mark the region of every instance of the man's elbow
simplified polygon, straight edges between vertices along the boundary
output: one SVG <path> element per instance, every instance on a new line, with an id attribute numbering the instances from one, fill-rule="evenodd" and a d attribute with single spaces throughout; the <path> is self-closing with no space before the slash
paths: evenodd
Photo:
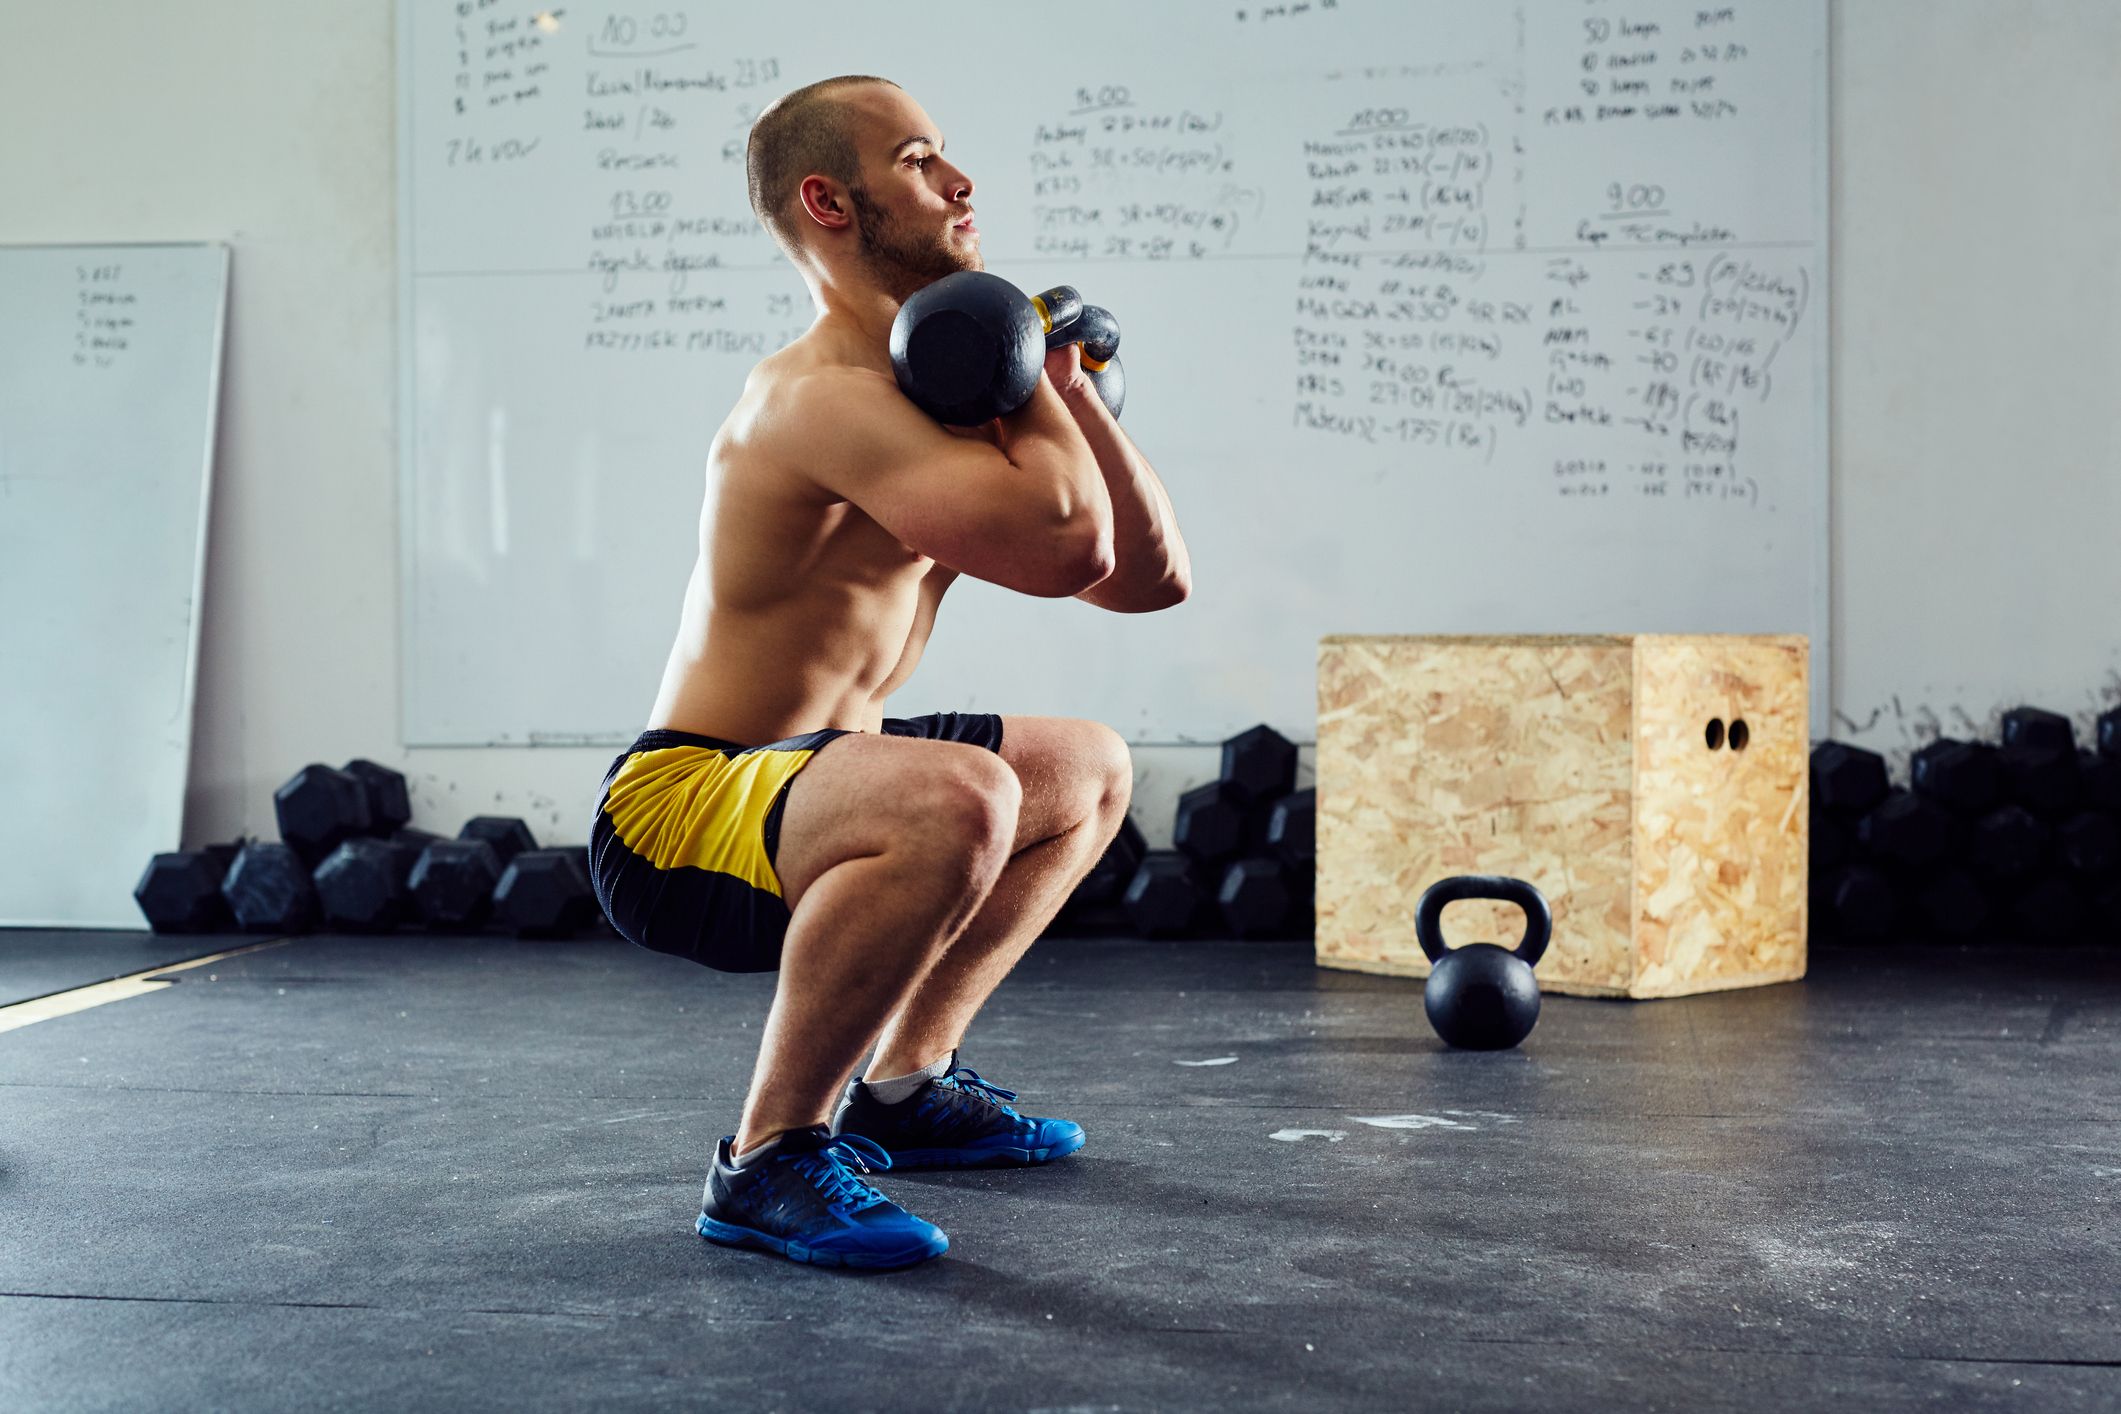
<path id="1" fill-rule="evenodd" d="M 1076 548 L 1065 566 L 1064 577 L 1068 585 L 1059 597 L 1071 597 L 1087 590 L 1109 578 L 1115 571 L 1117 561 L 1111 536 L 1107 534 L 1091 539 Z"/>
<path id="2" fill-rule="evenodd" d="M 1192 587 L 1189 575 L 1176 573 L 1164 578 L 1129 605 L 1129 612 L 1156 612 L 1178 606 L 1190 598 Z"/>
<path id="3" fill-rule="evenodd" d="M 1079 595 L 1111 576 L 1117 564 L 1110 531 L 1086 527 L 1078 530 L 1073 529 L 1057 541 L 1033 583 L 1019 586 L 1026 592 L 1038 597 L 1065 598 Z"/>

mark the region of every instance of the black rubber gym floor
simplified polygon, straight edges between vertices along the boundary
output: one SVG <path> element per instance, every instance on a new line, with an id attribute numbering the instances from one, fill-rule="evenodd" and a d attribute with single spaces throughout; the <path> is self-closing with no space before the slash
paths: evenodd
<path id="1" fill-rule="evenodd" d="M 1552 998 L 1526 1046 L 1506 1054 L 1447 1053 L 1426 1028 L 1416 983 L 1316 970 L 1306 945 L 1044 941 L 990 1002 L 961 1058 L 1039 1113 L 1079 1118 L 1091 1136 L 1083 1153 L 1039 1171 L 884 1175 L 879 1186 L 950 1233 L 950 1254 L 908 1272 L 852 1275 L 704 1245 L 691 1231 L 709 1145 L 734 1125 L 772 978 L 719 976 L 615 942 L 303 939 L 203 965 L 165 989 L 0 1033 L 0 1409 L 898 1409 L 902 1410 L 1968 1408 L 2112 1411 L 2121 1398 L 2121 958 L 2080 951 L 1820 954 L 1804 984 L 1637 1005 Z M 0 977 L 90 980 L 257 941 L 0 933 Z"/>

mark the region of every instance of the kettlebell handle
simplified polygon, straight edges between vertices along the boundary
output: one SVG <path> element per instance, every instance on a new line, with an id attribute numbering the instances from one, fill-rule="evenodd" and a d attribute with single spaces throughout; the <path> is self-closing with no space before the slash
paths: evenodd
<path id="1" fill-rule="evenodd" d="M 1551 909 L 1538 889 L 1526 881 L 1503 876 L 1466 875 L 1446 878 L 1427 888 L 1417 907 L 1417 938 L 1424 952 L 1432 962 L 1440 960 L 1448 951 L 1441 934 L 1440 917 L 1448 904 L 1466 899 L 1492 899 L 1515 903 L 1526 913 L 1527 925 L 1525 934 L 1513 954 L 1528 965 L 1536 964 L 1549 944 L 1552 928 Z"/>

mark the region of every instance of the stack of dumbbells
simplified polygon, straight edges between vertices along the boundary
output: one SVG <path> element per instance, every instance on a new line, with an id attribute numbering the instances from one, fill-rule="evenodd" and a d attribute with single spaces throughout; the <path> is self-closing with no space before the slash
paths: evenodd
<path id="1" fill-rule="evenodd" d="M 2001 743 L 1943 738 L 1913 753 L 1906 785 L 1894 786 L 1880 755 L 1832 740 L 1814 748 L 1811 760 L 1811 916 L 1814 941 L 1833 943 L 1934 940 L 2052 946 L 2121 941 L 2121 707 L 2098 717 L 2092 750 L 2081 750 L 2069 717 L 2022 706 L 2003 715 Z"/>
<path id="2" fill-rule="evenodd" d="M 1297 747 L 1271 728 L 1261 724 L 1223 742 L 1219 778 L 1184 793 L 1178 802 L 1171 850 L 1151 850 L 1131 817 L 1061 911 L 1056 930 L 1079 933 L 1130 933 L 1149 938 L 1221 937 L 1298 939 L 1311 937 L 1314 870 L 1315 789 L 1296 790 Z"/>
<path id="3" fill-rule="evenodd" d="M 403 775 L 370 761 L 355 760 L 342 769 L 314 763 L 298 772 L 274 794 L 280 842 L 248 840 L 154 855 L 134 891 L 137 902 L 154 931 L 172 933 L 250 932 L 288 935 L 317 931 L 379 933 L 405 928 L 463 933 L 493 926 L 524 937 L 564 937 L 580 933 L 600 922 L 583 847 L 540 849 L 525 821 L 514 817 L 474 817 L 453 841 L 410 826 L 409 796 Z"/>

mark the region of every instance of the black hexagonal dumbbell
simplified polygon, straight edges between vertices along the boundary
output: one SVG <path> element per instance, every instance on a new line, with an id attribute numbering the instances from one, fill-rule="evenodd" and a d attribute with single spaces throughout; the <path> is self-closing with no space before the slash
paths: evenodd
<path id="1" fill-rule="evenodd" d="M 524 821 L 515 817 L 480 816 L 469 820 L 459 832 L 458 840 L 481 840 L 492 846 L 500 864 L 504 868 L 518 853 L 538 847 L 532 832 Z"/>
<path id="2" fill-rule="evenodd" d="M 1874 942 L 1890 937 L 1901 921 L 1903 905 L 1899 889 L 1885 873 L 1867 865 L 1850 865 L 1823 878 L 1816 902 L 1830 937 L 1851 942 Z"/>
<path id="3" fill-rule="evenodd" d="M 2051 830 L 2022 806 L 2007 805 L 1987 813 L 1976 822 L 1969 837 L 1968 858 L 1982 877 L 2002 887 L 2015 888 L 2038 874 L 2047 861 L 2051 843 Z"/>
<path id="4" fill-rule="evenodd" d="M 1992 896 L 1972 877 L 1961 869 L 1948 869 L 1925 877 L 1908 890 L 1910 906 L 1921 921 L 1925 932 L 1963 941 L 1983 936 L 1990 929 L 1994 908 Z"/>
<path id="5" fill-rule="evenodd" d="M 1289 915 L 1280 936 L 1294 940 L 1312 940 L 1315 936 L 1315 883 L 1309 875 L 1300 875 L 1291 880 L 1296 890 Z"/>
<path id="6" fill-rule="evenodd" d="M 1203 864 L 1219 863 L 1236 856 L 1244 847 L 1247 821 L 1246 798 L 1236 786 L 1217 780 L 1185 792 L 1179 800 L 1173 838 L 1174 847 L 1189 858 Z"/>
<path id="7" fill-rule="evenodd" d="M 1815 807 L 1808 812 L 1810 867 L 1814 874 L 1822 876 L 1855 861 L 1855 826 L 1848 818 L 1829 810 L 1820 810 Z"/>
<path id="8" fill-rule="evenodd" d="M 1910 782 L 1914 792 L 1948 809 L 1965 814 L 1979 814 L 1998 804 L 2001 785 L 1996 749 L 1984 743 L 1943 738 L 1928 744 L 1913 754 L 1910 763 Z"/>
<path id="9" fill-rule="evenodd" d="M 503 867 L 494 846 L 482 839 L 437 840 L 424 849 L 407 880 L 416 918 L 431 928 L 454 930 L 474 928 L 485 920 Z"/>
<path id="10" fill-rule="evenodd" d="M 493 910 L 496 921 L 520 937 L 566 937 L 585 930 L 598 916 L 599 907 L 589 881 L 586 848 L 579 846 L 567 848 L 534 849 L 518 852 L 503 871 L 493 893 Z"/>
<path id="11" fill-rule="evenodd" d="M 209 849 L 156 853 L 135 886 L 134 897 L 152 930 L 158 933 L 202 933 L 233 929 L 235 921 L 220 890 L 233 854 L 222 846 Z"/>
<path id="12" fill-rule="evenodd" d="M 2024 946 L 2074 946 L 2086 941 L 2086 927 L 2089 916 L 2085 894 L 2074 882 L 2058 871 L 2042 874 L 2013 896 L 2007 907 L 2008 922 L 2014 935 L 2010 940 Z"/>
<path id="13" fill-rule="evenodd" d="M 2121 943 L 2121 882 L 2101 890 L 2090 902 L 2087 927 L 2094 939 L 2102 939 L 2110 944 Z"/>
<path id="14" fill-rule="evenodd" d="M 1066 908 L 1073 914 L 1115 907 L 1148 851 L 1145 835 L 1130 815 L 1125 819 L 1097 862 L 1071 893 Z"/>
<path id="15" fill-rule="evenodd" d="M 410 856 L 403 861 L 407 873 L 419 855 L 428 845 L 446 837 L 419 828 L 406 826 L 397 829 L 389 837 L 391 843 L 410 849 Z"/>
<path id="16" fill-rule="evenodd" d="M 2002 719 L 2002 743 L 2005 748 L 2020 748 L 2073 753 L 2076 745 L 2073 725 L 2069 718 L 2061 714 L 2031 706 L 2020 706 L 2004 713 Z"/>
<path id="17" fill-rule="evenodd" d="M 1953 843 L 1953 817 L 1939 805 L 1906 789 L 1894 789 L 1877 805 L 1861 817 L 1856 829 L 1857 844 L 1872 858 L 1900 866 L 1925 867 L 1943 859 Z"/>
<path id="18" fill-rule="evenodd" d="M 2082 805 L 2121 817 L 2121 754 L 2111 755 L 2086 751 L 2078 755 Z"/>
<path id="19" fill-rule="evenodd" d="M 2094 889 L 2121 878 L 2121 825 L 2100 811 L 2083 811 L 2065 821 L 2056 829 L 2054 837 L 2057 856 L 2069 874 L 2083 884 Z"/>
<path id="20" fill-rule="evenodd" d="M 1181 937 L 1195 930 L 1200 923 L 1206 902 L 1193 861 L 1174 851 L 1152 851 L 1145 857 L 1123 894 L 1122 906 L 1138 934 L 1150 938 Z"/>
<path id="21" fill-rule="evenodd" d="M 242 848 L 223 879 L 222 891 L 238 926 L 249 932 L 298 934 L 312 931 L 320 908 L 308 868 L 289 844 L 252 841 Z"/>
<path id="22" fill-rule="evenodd" d="M 406 779 L 401 773 L 366 759 L 356 759 L 348 762 L 343 769 L 362 783 L 367 798 L 371 832 L 380 837 L 405 826 L 412 817 Z"/>
<path id="23" fill-rule="evenodd" d="M 1309 873 L 1315 860 L 1315 824 L 1316 790 L 1314 786 L 1277 799 L 1270 811 L 1264 843 L 1293 870 Z"/>
<path id="24" fill-rule="evenodd" d="M 2005 799 L 2053 822 L 2074 812 L 2082 802 L 2083 782 L 2076 753 L 2070 749 L 2031 745 L 2005 746 L 1997 753 Z"/>
<path id="25" fill-rule="evenodd" d="M 1218 885 L 1216 902 L 1228 931 L 1237 938 L 1266 937 L 1284 928 L 1296 901 L 1296 893 L 1287 876 L 1286 867 L 1278 858 L 1251 857 L 1226 865 Z"/>
<path id="26" fill-rule="evenodd" d="M 1295 745 L 1270 727 L 1261 724 L 1223 741 L 1220 779 L 1235 788 L 1246 802 L 1269 801 L 1293 791 L 1299 754 Z"/>
<path id="27" fill-rule="evenodd" d="M 418 854 L 409 844 L 363 837 L 345 841 L 315 870 L 314 879 L 325 927 L 348 932 L 383 932 L 408 921 L 412 905 L 406 881 Z"/>
<path id="28" fill-rule="evenodd" d="M 1853 815 L 1869 810 L 1883 800 L 1890 786 L 1884 757 L 1873 752 L 1844 743 L 1828 741 L 1815 748 L 1811 755 L 1811 781 L 1813 798 L 1822 807 Z"/>
<path id="29" fill-rule="evenodd" d="M 314 868 L 345 840 L 370 833 L 372 825 L 368 789 L 359 777 L 318 762 L 303 768 L 279 787 L 273 798 L 281 839 L 291 846 L 304 863 Z"/>

